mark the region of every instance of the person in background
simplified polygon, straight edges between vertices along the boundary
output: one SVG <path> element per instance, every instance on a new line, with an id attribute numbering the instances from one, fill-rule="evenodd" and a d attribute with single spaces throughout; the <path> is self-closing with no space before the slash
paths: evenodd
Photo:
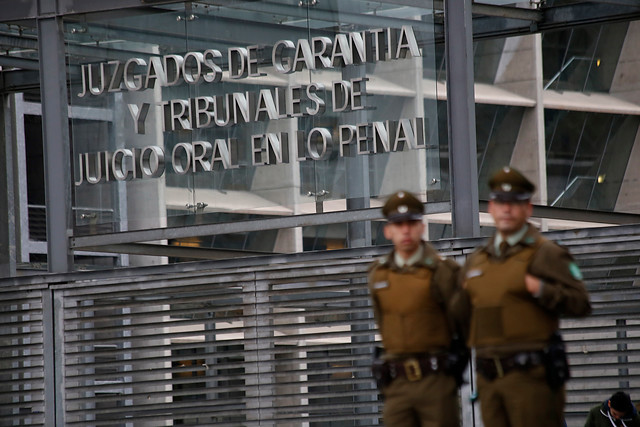
<path id="1" fill-rule="evenodd" d="M 640 418 L 635 407 L 630 398 L 629 394 L 622 391 L 617 391 L 607 400 L 591 409 L 585 423 L 585 427 L 640 427 Z"/>
<path id="2" fill-rule="evenodd" d="M 466 362 L 453 362 L 450 349 L 454 332 L 449 319 L 447 305 L 456 288 L 458 266 L 454 261 L 442 258 L 433 247 L 422 239 L 425 227 L 422 221 L 424 206 L 415 196 L 406 191 L 398 191 L 389 198 L 381 209 L 387 221 L 384 227 L 384 236 L 394 244 L 393 251 L 374 262 L 370 268 L 368 284 L 375 318 L 382 340 L 383 348 L 374 361 L 372 370 L 384 399 L 383 417 L 385 426 L 408 427 L 460 427 L 457 383 Z M 454 373 L 455 365 L 460 368 Z"/>
<path id="3" fill-rule="evenodd" d="M 533 211 L 530 200 L 535 188 L 534 184 L 514 168 L 504 167 L 492 175 L 489 185 L 491 191 L 488 209 L 494 221 L 496 231 L 486 244 L 475 250 L 468 258 L 460 273 L 460 287 L 452 307 L 468 338 L 468 345 L 476 349 L 477 390 L 483 422 L 486 427 L 562 427 L 565 398 L 564 382 L 568 379 L 568 364 L 559 330 L 559 316 L 586 316 L 591 310 L 589 298 L 579 269 L 566 249 L 547 239 L 528 221 Z"/>
<path id="4" fill-rule="evenodd" d="M 589 412 L 584 427 L 640 427 L 640 418 L 636 409 L 628 394 L 623 391 L 616 391 L 610 398 L 606 400 L 600 405 L 594 406 Z"/>

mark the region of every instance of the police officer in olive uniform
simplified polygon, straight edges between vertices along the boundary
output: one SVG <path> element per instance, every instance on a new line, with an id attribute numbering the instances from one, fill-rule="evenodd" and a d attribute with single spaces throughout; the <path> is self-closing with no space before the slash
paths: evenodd
<path id="1" fill-rule="evenodd" d="M 388 221 L 384 229 L 384 236 L 394 244 L 394 251 L 371 264 L 369 278 L 369 288 L 376 321 L 382 338 L 383 354 L 374 363 L 373 371 L 385 399 L 383 414 L 385 426 L 408 426 L 459 427 L 459 410 L 456 380 L 448 368 L 448 351 L 452 338 L 452 333 L 447 316 L 447 304 L 456 290 L 459 267 L 455 262 L 440 257 L 434 248 L 422 240 L 424 225 L 422 221 L 424 205 L 414 196 L 404 190 L 391 195 L 381 210 Z"/>
<path id="2" fill-rule="evenodd" d="M 579 270 L 572 257 L 566 249 L 543 237 L 528 221 L 533 209 L 530 199 L 536 186 L 514 168 L 504 167 L 491 177 L 489 184 L 491 190 L 488 210 L 495 223 L 496 232 L 486 245 L 477 249 L 467 260 L 460 273 L 461 290 L 454 299 L 453 309 L 468 330 L 468 345 L 476 349 L 477 388 L 484 425 L 488 427 L 562 427 L 565 399 L 564 382 L 568 377 L 568 367 L 563 343 L 558 332 L 560 315 L 579 317 L 589 314 L 591 309 L 588 295 Z"/>

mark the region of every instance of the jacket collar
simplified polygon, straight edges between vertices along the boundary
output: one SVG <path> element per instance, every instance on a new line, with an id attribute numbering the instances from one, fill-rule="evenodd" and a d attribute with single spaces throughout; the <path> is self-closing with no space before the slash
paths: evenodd
<path id="1" fill-rule="evenodd" d="M 536 228 L 536 227 L 529 223 L 527 223 L 527 230 L 523 236 L 512 248 L 519 247 L 523 248 L 526 247 L 533 246 L 536 242 L 541 236 L 540 232 Z M 495 243 L 497 231 L 489 240 L 485 246 L 484 246 L 483 250 L 489 254 L 493 257 L 498 257 L 495 248 Z"/>
<path id="2" fill-rule="evenodd" d="M 421 267 L 433 269 L 435 268 L 440 258 L 437 251 L 423 241 L 421 242 L 422 252 L 422 257 L 411 266 L 405 266 L 405 268 L 416 267 Z M 395 263 L 395 249 L 388 254 L 382 257 L 380 264 L 393 270 L 400 270 L 401 268 Z"/>

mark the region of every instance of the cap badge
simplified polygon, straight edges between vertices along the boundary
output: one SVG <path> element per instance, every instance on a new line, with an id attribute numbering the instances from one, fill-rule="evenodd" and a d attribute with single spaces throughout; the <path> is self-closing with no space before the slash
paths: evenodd
<path id="1" fill-rule="evenodd" d="M 510 192 L 512 189 L 512 185 L 509 183 L 504 183 L 500 185 L 502 186 L 501 187 L 502 191 L 506 192 Z"/>
<path id="2" fill-rule="evenodd" d="M 397 210 L 398 210 L 399 213 L 403 214 L 408 212 L 408 207 L 405 205 L 400 205 Z"/>
<path id="3" fill-rule="evenodd" d="M 404 192 L 400 192 L 396 195 L 400 198 L 404 198 L 405 197 L 405 193 Z"/>

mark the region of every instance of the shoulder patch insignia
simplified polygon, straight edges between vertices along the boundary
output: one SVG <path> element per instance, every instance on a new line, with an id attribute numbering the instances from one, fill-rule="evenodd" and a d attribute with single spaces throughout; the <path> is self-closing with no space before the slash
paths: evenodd
<path id="1" fill-rule="evenodd" d="M 382 289 L 388 288 L 389 287 L 389 283 L 386 281 L 381 281 L 373 284 L 373 288 L 377 290 Z"/>
<path id="2" fill-rule="evenodd" d="M 374 260 L 373 263 L 374 264 L 378 266 L 386 264 L 389 260 L 389 256 L 387 255 L 382 255 Z"/>
<path id="3" fill-rule="evenodd" d="M 424 259 L 425 264 L 430 267 L 434 265 L 434 261 L 433 258 L 429 257 L 428 257 Z"/>
<path id="4" fill-rule="evenodd" d="M 582 280 L 583 278 L 583 276 L 579 268 L 576 263 L 573 262 L 569 264 L 569 269 L 572 276 L 577 280 Z"/>
<path id="5" fill-rule="evenodd" d="M 532 244 L 535 243 L 536 239 L 534 237 L 528 236 L 530 237 L 525 238 L 524 243 L 528 244 Z"/>

